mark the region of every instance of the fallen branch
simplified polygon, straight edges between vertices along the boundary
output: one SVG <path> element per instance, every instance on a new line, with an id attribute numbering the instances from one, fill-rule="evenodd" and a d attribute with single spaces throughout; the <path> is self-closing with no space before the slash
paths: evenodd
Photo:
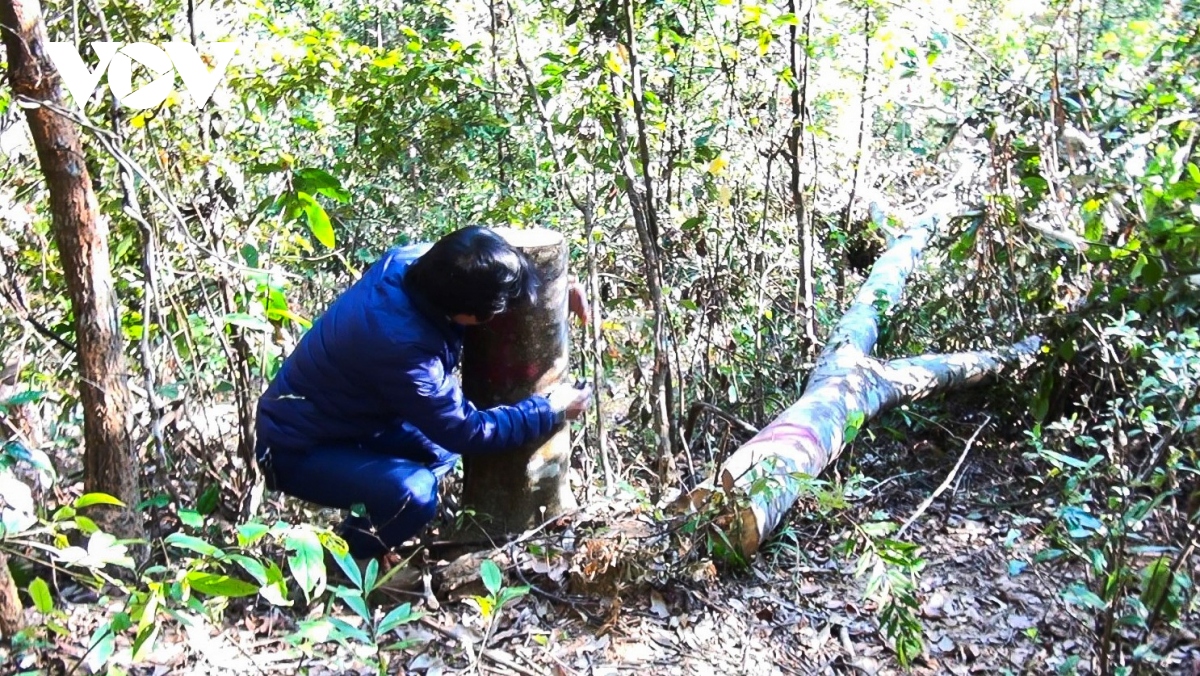
<path id="1" fill-rule="evenodd" d="M 984 422 L 972 435 L 967 441 L 956 463 L 943 481 L 922 503 L 897 530 L 895 537 L 899 537 L 921 517 L 938 497 L 947 489 L 957 474 L 976 439 L 991 421 L 991 417 L 989 415 Z"/>

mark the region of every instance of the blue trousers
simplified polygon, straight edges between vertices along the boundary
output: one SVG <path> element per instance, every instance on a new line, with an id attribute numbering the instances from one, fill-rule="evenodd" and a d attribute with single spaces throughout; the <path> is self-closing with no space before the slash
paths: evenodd
<path id="1" fill-rule="evenodd" d="M 453 468 L 459 456 L 439 447 L 410 425 L 401 424 L 384 433 L 364 440 L 299 450 L 270 448 L 271 464 L 276 489 L 305 501 L 340 509 L 365 508 L 365 515 L 352 514 L 343 521 L 339 532 L 348 543 L 351 555 L 357 558 L 376 557 L 412 537 L 433 519 L 438 507 L 438 480 Z"/>

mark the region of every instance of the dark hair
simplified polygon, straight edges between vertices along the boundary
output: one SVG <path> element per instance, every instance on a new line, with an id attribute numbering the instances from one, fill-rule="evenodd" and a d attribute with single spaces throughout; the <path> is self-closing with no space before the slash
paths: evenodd
<path id="1" fill-rule="evenodd" d="M 442 238 L 414 262 L 406 274 L 406 283 L 435 307 L 449 317 L 461 314 L 471 315 L 482 321 L 504 312 L 516 301 L 536 302 L 541 279 L 528 256 L 511 245 L 493 231 L 477 226 L 470 226 L 451 233 Z"/>

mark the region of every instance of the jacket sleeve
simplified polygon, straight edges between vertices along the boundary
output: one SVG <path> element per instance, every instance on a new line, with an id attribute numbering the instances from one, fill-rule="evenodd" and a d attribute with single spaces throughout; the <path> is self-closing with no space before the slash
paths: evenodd
<path id="1" fill-rule="evenodd" d="M 457 380 L 445 372 L 441 359 L 416 346 L 407 346 L 402 350 L 395 350 L 387 371 L 392 377 L 380 394 L 385 400 L 390 413 L 407 421 L 436 444 L 461 455 L 475 455 L 506 451 L 529 442 L 546 437 L 562 422 L 562 414 L 555 414 L 545 396 L 534 395 L 516 404 L 480 410 L 465 398 Z"/>

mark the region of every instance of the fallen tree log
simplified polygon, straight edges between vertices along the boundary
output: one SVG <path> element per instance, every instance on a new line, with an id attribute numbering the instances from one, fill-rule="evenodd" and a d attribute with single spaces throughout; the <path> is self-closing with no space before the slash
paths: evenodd
<path id="1" fill-rule="evenodd" d="M 804 478 L 818 475 L 842 452 L 848 424 L 861 425 L 891 407 L 980 381 L 1010 366 L 1028 364 L 1040 349 L 1041 339 L 1033 336 L 1013 345 L 988 351 L 928 355 L 884 361 L 869 356 L 879 336 L 882 312 L 899 303 L 904 286 L 938 223 L 947 217 L 943 206 L 934 208 L 899 237 L 875 263 L 870 274 L 830 336 L 799 400 L 730 456 L 716 473 L 721 487 L 736 506 L 730 525 L 730 543 L 740 556 L 750 558 L 804 491 Z M 713 481 L 691 493 L 691 504 L 700 504 L 714 489 Z M 872 217 L 881 221 L 881 212 L 872 204 Z"/>

